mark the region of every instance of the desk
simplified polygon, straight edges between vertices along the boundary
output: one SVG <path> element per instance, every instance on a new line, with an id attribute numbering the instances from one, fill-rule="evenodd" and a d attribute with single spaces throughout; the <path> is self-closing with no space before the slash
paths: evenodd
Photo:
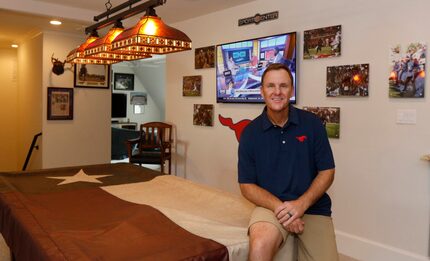
<path id="1" fill-rule="evenodd" d="M 112 127 L 121 128 L 126 129 L 137 130 L 137 123 L 133 122 L 112 122 Z"/>

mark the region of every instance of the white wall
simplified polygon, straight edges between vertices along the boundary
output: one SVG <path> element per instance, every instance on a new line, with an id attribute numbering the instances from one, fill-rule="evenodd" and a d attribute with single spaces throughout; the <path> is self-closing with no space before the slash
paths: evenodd
<path id="1" fill-rule="evenodd" d="M 134 74 L 134 91 L 126 91 L 112 90 L 116 93 L 123 93 L 127 94 L 127 118 L 118 120 L 125 121 L 130 120 L 130 122 L 135 122 L 139 125 L 146 122 L 157 121 L 163 121 L 165 117 L 164 113 L 165 107 L 164 101 L 165 85 L 165 63 L 159 64 L 155 67 L 151 65 L 152 63 L 145 62 L 145 60 L 140 60 L 132 63 L 124 62 L 112 65 L 113 73 L 125 73 Z M 143 92 L 147 93 L 147 105 L 144 105 L 144 114 L 134 114 L 133 107 L 130 103 L 130 94 L 133 92 Z"/>
<path id="2" fill-rule="evenodd" d="M 2 122 L 2 126 L 0 129 L 0 143 L 2 148 L 9 148 L 0 150 L 0 171 L 4 171 L 17 170 L 18 166 L 18 134 L 17 136 L 18 128 L 18 95 L 17 72 L 17 49 L 0 49 L 0 103 L 4 109 L 0 109 L 0 122 Z"/>
<path id="3" fill-rule="evenodd" d="M 73 88 L 73 70 L 69 68 L 71 64 L 67 64 L 65 73 L 59 76 L 52 73 L 51 55 L 54 53 L 55 58 L 59 58 L 59 60 L 64 60 L 69 52 L 71 50 L 84 41 L 84 36 L 80 37 L 53 32 L 44 32 L 43 37 L 43 138 L 43 168 L 47 168 L 91 164 L 106 163 L 110 162 L 111 132 L 110 124 L 111 118 L 111 89 L 81 88 L 74 88 L 74 115 L 73 120 L 63 120 L 59 121 L 47 120 L 47 87 L 62 87 Z"/>
<path id="4" fill-rule="evenodd" d="M 388 97 L 388 52 L 391 45 L 430 40 L 430 33 L 425 19 L 430 9 L 430 2 L 424 0 L 400 1 L 341 0 L 325 1 L 258 0 L 249 4 L 179 23 L 174 26 L 184 31 L 193 41 L 193 47 L 200 47 L 293 31 L 299 32 L 298 43 L 298 106 L 332 106 L 341 107 L 341 136 L 339 140 L 332 139 L 331 143 L 336 159 L 336 179 L 330 191 L 333 201 L 334 220 L 337 232 L 338 245 L 341 252 L 361 260 L 429 260 L 429 223 L 430 169 L 429 163 L 420 160 L 421 155 L 430 153 L 429 91 L 429 78 L 426 79 L 427 97 L 422 99 L 393 99 Z M 238 193 L 237 176 L 237 142 L 232 131 L 221 125 L 216 118 L 214 127 L 192 126 L 193 103 L 206 103 L 215 104 L 215 115 L 219 114 L 237 121 L 246 118 L 253 118 L 262 112 L 263 105 L 216 104 L 215 91 L 215 69 L 194 70 L 194 51 L 167 55 L 166 120 L 175 123 L 177 130 L 176 163 L 173 169 L 180 176 Z M 325 96 L 326 66 L 370 63 L 370 96 L 365 98 L 329 98 Z M 303 30 L 342 24 L 342 57 L 317 60 L 302 60 L 302 46 Z M 199 74 L 203 76 L 202 97 L 182 97 L 182 76 Z M 277 10 L 279 11 L 279 19 L 257 25 L 237 26 L 237 19 Z M 396 113 L 398 109 L 414 109 L 417 113 L 417 125 L 396 125 Z"/>
<path id="5" fill-rule="evenodd" d="M 141 60 L 133 69 L 137 77 L 145 88 L 153 101 L 152 107 L 148 107 L 149 110 L 154 110 L 154 111 L 151 117 L 153 121 L 164 121 L 165 117 L 165 104 L 166 82 L 166 66 L 165 62 L 166 60 L 165 56 L 161 56 L 151 60 Z"/>

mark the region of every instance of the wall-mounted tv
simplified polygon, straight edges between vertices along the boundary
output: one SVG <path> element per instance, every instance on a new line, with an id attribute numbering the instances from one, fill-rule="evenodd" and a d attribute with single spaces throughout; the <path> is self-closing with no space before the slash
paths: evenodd
<path id="1" fill-rule="evenodd" d="M 289 67 L 293 76 L 294 92 L 290 102 L 296 104 L 296 92 L 297 88 L 296 81 L 296 32 L 282 34 L 269 36 L 241 41 L 217 45 L 216 81 L 217 91 L 217 102 L 222 103 L 265 103 L 260 93 L 261 83 L 261 77 L 265 69 L 272 63 L 283 63 Z"/>
<path id="2" fill-rule="evenodd" d="M 112 93 L 112 97 L 111 116 L 113 118 L 126 118 L 127 116 L 127 94 L 121 93 Z"/>

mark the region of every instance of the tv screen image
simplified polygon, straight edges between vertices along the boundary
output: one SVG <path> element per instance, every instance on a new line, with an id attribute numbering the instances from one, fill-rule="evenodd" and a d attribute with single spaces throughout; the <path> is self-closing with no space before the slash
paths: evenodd
<path id="1" fill-rule="evenodd" d="M 269 36 L 247 40 L 217 45 L 216 77 L 217 95 L 217 102 L 222 103 L 265 103 L 260 93 L 261 83 L 261 77 L 266 68 L 273 63 L 283 63 L 292 71 L 293 79 L 294 91 L 290 101 L 292 103 L 296 103 L 296 32 L 282 34 Z"/>
<path id="2" fill-rule="evenodd" d="M 113 118 L 126 118 L 127 116 L 127 94 L 119 93 L 112 93 L 112 97 L 111 116 Z"/>

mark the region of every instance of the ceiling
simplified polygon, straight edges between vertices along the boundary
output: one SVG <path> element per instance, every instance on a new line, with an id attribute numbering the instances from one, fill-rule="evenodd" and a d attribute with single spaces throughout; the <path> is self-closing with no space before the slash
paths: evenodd
<path id="1" fill-rule="evenodd" d="M 92 17 L 88 17 L 87 21 L 82 21 L 78 15 L 76 19 L 70 19 L 70 13 L 67 14 L 68 19 L 62 19 L 60 13 L 59 18 L 64 23 L 59 26 L 55 26 L 48 24 L 53 15 L 48 15 L 29 13 L 29 10 L 20 10 L 19 6 L 12 10 L 4 9 L 0 6 L 0 43 L 0 48 L 9 48 L 12 43 L 20 43 L 40 32 L 46 30 L 67 32 L 68 33 L 84 34 L 84 28 L 92 24 Z M 186 20 L 239 5 L 254 1 L 254 0 L 169 0 L 165 4 L 156 8 L 157 15 L 159 16 L 168 24 Z M 125 0 L 25 0 L 21 0 L 17 2 L 28 2 L 27 6 L 32 6 L 39 7 L 43 10 L 46 6 L 51 8 L 52 14 L 52 8 L 59 7 L 64 12 L 69 7 L 71 11 L 82 10 L 87 10 L 96 15 L 106 11 L 105 3 L 110 2 L 114 7 L 127 1 Z M 126 27 L 131 25 L 124 23 Z M 133 6 L 140 4 L 138 3 Z"/>
<path id="2" fill-rule="evenodd" d="M 44 30 L 63 31 L 71 33 L 75 33 L 84 32 L 86 24 L 81 22 L 63 21 L 62 26 L 54 26 L 49 24 L 50 17 L 46 17 L 37 15 L 33 15 L 12 11 L 8 11 L 0 9 L 0 24 L 3 24 L 0 28 L 0 48 L 9 48 L 12 43 L 20 44 L 20 43 Z"/>

